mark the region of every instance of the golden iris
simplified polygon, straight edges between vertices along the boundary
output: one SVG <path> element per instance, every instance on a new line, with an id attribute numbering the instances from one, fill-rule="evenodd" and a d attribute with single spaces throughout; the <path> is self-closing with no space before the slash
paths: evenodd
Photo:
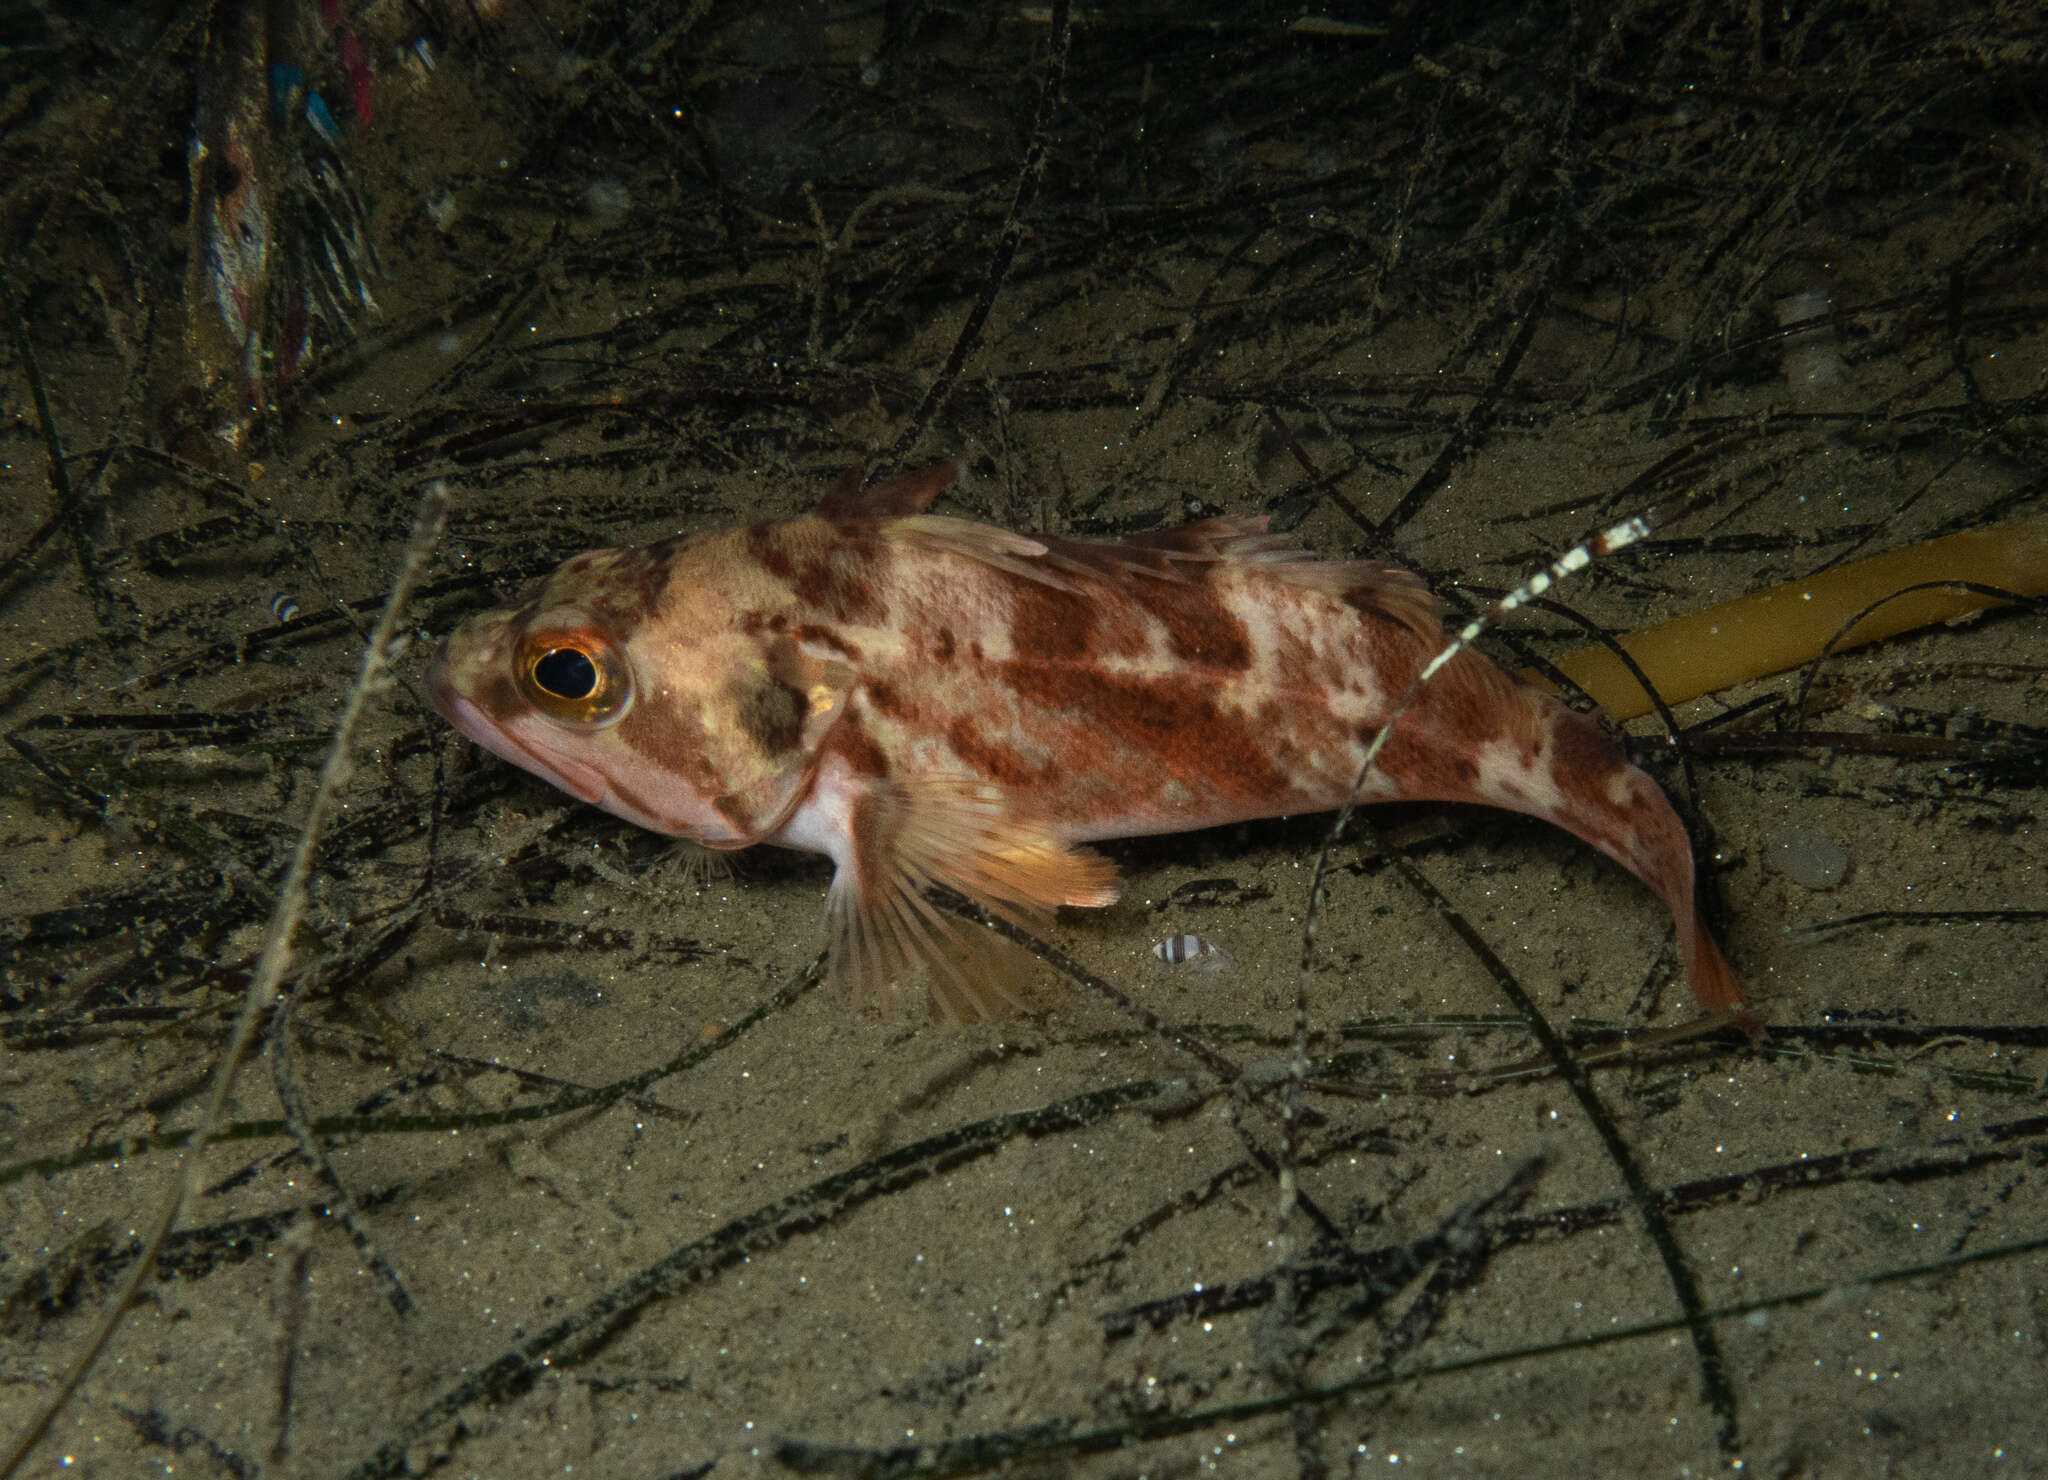
<path id="1" fill-rule="evenodd" d="M 535 706 L 555 720 L 573 724 L 592 725 L 614 721 L 622 716 L 632 697 L 631 672 L 616 644 L 601 632 L 586 629 L 573 631 L 555 630 L 530 632 L 522 642 L 517 671 L 522 690 Z"/>

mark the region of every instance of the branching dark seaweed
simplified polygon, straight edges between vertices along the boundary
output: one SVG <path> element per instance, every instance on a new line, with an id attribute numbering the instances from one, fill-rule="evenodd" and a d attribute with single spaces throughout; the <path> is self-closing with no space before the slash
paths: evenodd
<path id="1" fill-rule="evenodd" d="M 1029 1016 L 961 1031 L 852 1018 L 816 986 L 817 865 L 756 848 L 721 876 L 481 755 L 432 714 L 416 676 L 438 635 L 579 551 L 795 516 L 842 474 L 936 454 L 966 467 L 943 507 L 1036 534 L 1111 539 L 1201 517 L 1260 517 L 1317 553 L 1412 570 L 1461 625 L 1594 528 L 1654 507 L 1657 528 L 1479 642 L 1518 670 L 1852 562 L 2048 513 L 2047 29 L 2028 7 L 1408 6 L 1360 22 L 1260 0 L 1238 7 L 463 5 L 184 0 L 168 8 L 36 6 L 0 51 L 6 410 L 0 542 L 0 1318 L 20 1417 L 110 1314 L 121 1396 L 82 1390 L 23 1468 L 95 1445 L 105 1468 L 320 1469 L 316 1433 L 362 1434 L 358 1471 L 702 1473 L 759 1462 L 825 1473 L 1190 1470 L 1223 1456 L 1309 1478 L 1390 1456 L 1501 1469 L 1553 1452 L 1586 1469 L 1925 1467 L 1925 1454 L 2048 1446 L 2039 1404 L 1985 1349 L 2039 1341 L 2042 1195 L 2044 636 L 2038 600 L 1664 707 L 1626 743 L 1689 801 L 1730 959 L 1772 1028 L 1767 1040 L 1660 1016 L 1658 926 L 1632 885 L 1575 845 L 1487 814 L 1418 808 L 1317 858 L 1327 818 L 1110 844 L 1125 901 L 1007 935 L 1063 981 Z M 258 972 L 330 737 L 425 489 L 442 480 L 449 514 L 373 701 L 273 991 Z M 208 1079 L 253 986 L 270 1064 L 196 1155 Z M 189 1169 L 197 1190 L 151 1264 L 149 1199 Z M 1147 949 L 1197 929 L 1234 963 L 1205 976 Z M 1876 1331 L 1915 1382 L 1846 1378 Z M 401 1273 L 417 1315 L 395 1323 L 376 1266 Z M 1786 866 L 1801 846 L 1846 860 L 1830 874 Z M 1676 1422 L 1587 1421 L 1635 1405 Z"/>
<path id="2" fill-rule="evenodd" d="M 1001 1148 L 1012 1140 L 1073 1130 L 1180 1089 L 1178 1080 L 1134 1082 L 957 1129 L 872 1159 L 728 1223 L 706 1237 L 683 1245 L 519 1348 L 504 1355 L 399 1425 L 394 1438 L 348 1472 L 351 1480 L 365 1480 L 403 1472 L 408 1447 L 478 1402 L 499 1401 L 531 1384 L 543 1367 L 582 1360 L 643 1307 L 721 1269 L 753 1249 L 769 1247 L 830 1222 L 875 1197 Z"/>

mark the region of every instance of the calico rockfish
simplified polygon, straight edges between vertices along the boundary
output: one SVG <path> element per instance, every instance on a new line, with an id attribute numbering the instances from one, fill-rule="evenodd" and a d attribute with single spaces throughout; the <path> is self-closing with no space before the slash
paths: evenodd
<path id="1" fill-rule="evenodd" d="M 858 1000 L 881 1001 L 914 967 L 927 966 L 933 1015 L 967 1021 L 1015 1004 L 1014 986 L 923 893 L 939 884 L 1012 921 L 1115 899 L 1114 867 L 1083 843 L 1334 809 L 1345 802 L 1372 737 L 1444 641 L 1437 602 L 1413 574 L 1371 563 L 1322 559 L 1267 531 L 1263 518 L 1211 518 L 1106 544 L 1027 535 L 924 511 L 960 470 L 949 463 L 860 487 L 844 478 L 809 517 L 578 555 L 529 588 L 515 606 L 472 617 L 454 632 L 429 674 L 433 703 L 463 734 L 495 754 L 633 823 L 721 850 L 768 842 L 828 855 L 836 865 L 828 905 L 831 980 Z M 1630 869 L 1671 908 L 1690 985 L 1703 1008 L 1747 1012 L 1741 989 L 1696 911 L 1689 839 L 1663 793 L 1593 722 L 1466 650 L 1419 690 L 1381 751 L 1359 799 L 1478 802 L 1550 820 Z"/>

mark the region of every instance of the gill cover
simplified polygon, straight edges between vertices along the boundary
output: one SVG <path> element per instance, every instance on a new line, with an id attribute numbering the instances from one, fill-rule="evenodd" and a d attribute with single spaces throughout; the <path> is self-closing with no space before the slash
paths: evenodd
<path id="1" fill-rule="evenodd" d="M 711 804 L 740 836 L 725 847 L 742 847 L 777 832 L 806 797 L 826 738 L 845 713 L 856 678 L 853 668 L 838 658 L 811 652 L 786 635 L 734 637 L 721 661 L 706 666 L 699 702 L 707 755 L 717 779 Z"/>

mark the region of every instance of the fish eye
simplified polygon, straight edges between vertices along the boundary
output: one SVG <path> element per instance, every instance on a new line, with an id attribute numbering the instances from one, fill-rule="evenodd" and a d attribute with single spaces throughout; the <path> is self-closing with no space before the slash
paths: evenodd
<path id="1" fill-rule="evenodd" d="M 576 648 L 564 647 L 545 650 L 534 662 L 532 672 L 533 681 L 541 690 L 558 699 L 576 701 L 588 699 L 597 691 L 600 681 L 598 670 L 587 654 Z"/>
<path id="2" fill-rule="evenodd" d="M 521 644 L 516 672 L 520 687 L 529 701 L 552 718 L 567 723 L 592 726 L 613 722 L 622 717 L 632 697 L 631 672 L 616 644 L 599 631 L 558 629 L 529 632 Z"/>

